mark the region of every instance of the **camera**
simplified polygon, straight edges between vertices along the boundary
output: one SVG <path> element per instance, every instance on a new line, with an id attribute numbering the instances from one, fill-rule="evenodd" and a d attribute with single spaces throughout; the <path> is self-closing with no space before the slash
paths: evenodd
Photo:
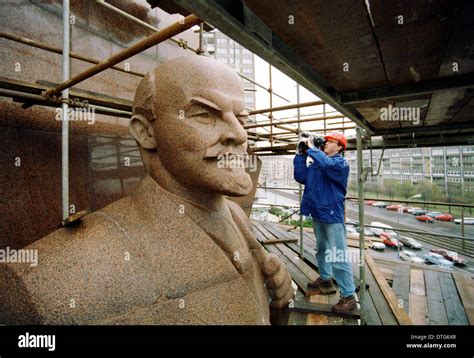
<path id="1" fill-rule="evenodd" d="M 297 146 L 297 153 L 300 154 L 304 153 L 311 147 L 307 144 L 309 142 L 315 147 L 323 151 L 325 142 L 324 138 L 317 136 L 310 132 L 301 132 L 301 139 Z"/>

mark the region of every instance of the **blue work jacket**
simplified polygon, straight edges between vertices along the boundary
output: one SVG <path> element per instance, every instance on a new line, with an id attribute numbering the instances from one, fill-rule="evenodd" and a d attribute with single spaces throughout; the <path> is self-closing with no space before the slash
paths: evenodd
<path id="1" fill-rule="evenodd" d="M 315 148 L 311 148 L 303 155 L 297 154 L 294 159 L 294 179 L 305 186 L 302 200 L 300 214 L 310 216 L 315 220 L 327 223 L 344 223 L 344 204 L 349 173 L 349 166 L 345 158 L 338 154 L 332 156 L 328 156 L 322 151 Z M 315 161 L 308 166 L 306 165 L 308 155 Z"/>

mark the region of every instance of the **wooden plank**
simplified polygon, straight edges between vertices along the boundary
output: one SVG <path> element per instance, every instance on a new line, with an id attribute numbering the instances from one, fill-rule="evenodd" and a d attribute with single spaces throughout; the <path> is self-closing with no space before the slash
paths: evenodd
<path id="1" fill-rule="evenodd" d="M 425 284 L 424 280 L 423 271 L 421 270 L 416 269 L 412 269 L 410 273 L 410 293 L 420 296 L 425 296 Z"/>
<path id="2" fill-rule="evenodd" d="M 387 282 L 393 282 L 394 276 L 394 271 L 386 267 L 379 267 L 380 270 Z"/>
<path id="3" fill-rule="evenodd" d="M 286 257 L 296 266 L 312 281 L 316 280 L 318 277 L 317 273 L 310 267 L 300 259 L 294 251 L 290 249 L 284 244 L 275 244 L 275 247 Z M 279 233 L 273 227 L 265 225 L 265 228 L 272 234 L 277 238 Z"/>
<path id="4" fill-rule="evenodd" d="M 447 315 L 449 325 L 468 325 L 469 323 L 466 313 L 463 307 L 454 282 L 452 275 L 448 273 L 438 273 L 439 280 Z"/>
<path id="5" fill-rule="evenodd" d="M 393 291 L 389 286 L 378 269 L 373 259 L 369 253 L 365 253 L 365 260 L 369 269 L 372 273 L 388 303 L 396 319 L 400 325 L 411 325 L 412 323 L 409 317 L 405 311 L 399 306 L 397 298 Z"/>
<path id="6" fill-rule="evenodd" d="M 290 307 L 290 311 L 291 310 L 302 312 L 306 312 L 311 313 L 312 316 L 314 312 L 322 313 L 317 315 L 323 315 L 332 316 L 345 317 L 355 319 L 360 319 L 360 313 L 357 309 L 345 314 L 336 314 L 332 312 L 332 304 L 313 302 L 295 301 L 293 307 Z M 316 295 L 310 298 L 313 299 L 318 297 Z M 326 325 L 327 323 L 327 316 L 326 318 Z"/>
<path id="7" fill-rule="evenodd" d="M 280 246 L 280 244 L 276 245 L 272 245 L 264 247 L 271 253 L 273 253 L 276 255 L 285 263 L 290 274 L 293 280 L 298 286 L 306 295 L 307 292 L 307 284 L 310 280 L 304 273 L 299 270 L 297 266 L 280 251 L 277 246 Z M 258 229 L 256 231 L 260 233 L 267 238 L 272 234 L 267 231 L 259 224 L 254 222 L 254 226 Z"/>
<path id="8" fill-rule="evenodd" d="M 405 311 L 405 312 L 409 313 L 409 301 L 410 279 L 410 270 L 409 266 L 405 265 L 398 265 L 395 270 L 392 288 L 394 292 L 398 299 L 398 303 Z"/>
<path id="9" fill-rule="evenodd" d="M 367 325 L 374 325 L 378 326 L 382 325 L 382 321 L 381 320 L 378 312 L 373 301 L 373 299 L 370 293 L 370 291 L 366 291 L 364 296 L 360 301 L 362 311 L 364 320 Z"/>
<path id="10" fill-rule="evenodd" d="M 426 325 L 429 323 L 428 314 L 428 304 L 426 294 L 424 275 L 422 270 L 418 269 L 411 269 L 410 274 L 410 294 L 409 311 L 409 315 L 414 324 L 421 325 Z"/>
<path id="11" fill-rule="evenodd" d="M 370 269 L 366 269 L 365 272 L 366 282 L 370 285 L 368 292 L 372 298 L 374 304 L 383 325 L 397 325 L 398 323 L 379 285 Z M 385 279 L 382 277 L 383 281 L 386 283 Z"/>
<path id="12" fill-rule="evenodd" d="M 288 325 L 301 325 L 305 326 L 307 323 L 307 318 L 308 314 L 306 313 L 299 312 L 290 310 L 290 314 L 288 322 Z M 308 300 L 308 296 L 307 298 L 300 290 L 297 290 L 295 296 L 295 300 Z"/>
<path id="13" fill-rule="evenodd" d="M 474 282 L 473 278 L 468 275 L 458 272 L 454 272 L 452 275 L 455 283 L 465 311 L 468 319 L 471 325 L 474 325 Z"/>
<path id="14" fill-rule="evenodd" d="M 261 243 L 264 245 L 272 244 L 283 243 L 287 243 L 296 242 L 299 240 L 295 238 L 288 238 L 284 239 L 280 238 L 281 239 L 270 239 L 263 242 Z"/>
<path id="15" fill-rule="evenodd" d="M 448 323 L 447 315 L 444 303 L 438 276 L 438 273 L 435 271 L 425 271 L 424 274 L 425 278 L 426 290 L 428 317 L 429 325 L 447 325 Z"/>
<path id="16" fill-rule="evenodd" d="M 313 311 L 308 311 L 308 316 L 307 325 L 328 325 L 329 323 L 327 314 L 328 313 L 316 310 L 311 310 Z M 320 304 L 328 305 L 328 301 L 327 297 L 321 296 L 310 296 L 309 302 L 305 301 L 300 301 L 301 303 L 305 303 L 306 305 L 310 305 L 312 306 Z M 299 306 L 296 302 L 294 306 Z"/>
<path id="17" fill-rule="evenodd" d="M 428 325 L 427 302 L 426 296 L 421 296 L 410 292 L 409 312 L 409 316 L 415 325 Z"/>

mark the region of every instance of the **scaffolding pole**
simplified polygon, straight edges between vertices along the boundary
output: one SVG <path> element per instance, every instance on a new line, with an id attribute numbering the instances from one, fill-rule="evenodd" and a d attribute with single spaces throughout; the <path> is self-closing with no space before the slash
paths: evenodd
<path id="1" fill-rule="evenodd" d="M 300 259 L 303 259 L 304 250 L 303 243 L 303 214 L 302 216 L 301 211 L 300 209 L 299 217 L 300 215 L 299 225 L 300 247 L 300 251 L 299 253 Z M 302 202 L 302 184 L 300 183 L 299 182 L 298 189 L 299 205 L 301 209 Z M 297 103 L 299 106 L 300 102 L 300 92 L 299 85 L 297 82 L 296 85 Z M 301 123 L 299 122 L 297 123 L 298 127 L 298 143 L 301 139 Z M 297 107 L 297 119 L 300 120 L 300 107 Z"/>
<path id="2" fill-rule="evenodd" d="M 272 86 L 272 67 L 270 63 L 269 64 L 269 88 L 268 88 L 270 104 L 270 108 L 269 115 L 270 123 L 273 124 L 273 105 Z M 270 145 L 273 146 L 273 125 L 271 125 L 270 128 Z"/>
<path id="3" fill-rule="evenodd" d="M 109 9 L 119 14 L 136 23 L 144 26 L 151 30 L 157 32 L 161 30 L 149 24 L 110 4 L 102 0 L 96 0 L 97 3 L 108 8 Z M 207 57 L 204 53 L 199 51 L 202 50 L 201 43 L 199 49 L 194 49 L 187 45 L 184 47 L 182 42 L 171 38 L 169 40 L 177 44 L 185 49 L 188 49 L 196 53 Z M 237 72 L 240 77 L 258 86 L 267 91 L 268 89 L 249 78 L 238 72 Z M 275 93 L 275 95 L 279 97 L 289 103 L 289 100 Z"/>
<path id="4" fill-rule="evenodd" d="M 69 215 L 69 133 L 68 110 L 68 104 L 67 100 L 69 97 L 69 92 L 67 88 L 64 88 L 62 92 L 62 99 L 63 97 L 61 116 L 62 123 L 61 140 L 61 162 L 62 184 L 62 218 L 63 226 Z M 69 58 L 70 46 L 69 0 L 63 0 L 63 42 L 62 65 L 62 81 L 66 83 L 69 79 Z"/>
<path id="5" fill-rule="evenodd" d="M 142 25 L 147 28 L 153 31 L 158 32 L 161 30 L 157 28 L 146 22 L 141 20 L 118 8 L 102 0 L 96 0 L 96 3 L 105 7 L 117 13 L 138 24 Z M 179 46 L 192 51 L 198 54 L 198 49 L 194 49 L 186 44 L 187 45 L 183 46 L 184 44 L 182 41 L 176 40 L 172 38 L 169 38 L 165 40 L 168 40 L 173 42 Z"/>
<path id="6" fill-rule="evenodd" d="M 359 301 L 362 302 L 364 298 L 366 281 L 365 278 L 365 249 L 364 214 L 364 183 L 363 166 L 362 143 L 362 132 L 361 128 L 357 125 L 356 132 L 357 158 L 357 167 L 358 189 L 358 203 L 359 225 L 359 232 L 360 270 L 359 274 L 360 276 Z"/>
<path id="7" fill-rule="evenodd" d="M 50 52 L 62 55 L 63 49 L 52 46 L 43 42 L 38 41 L 31 39 L 14 35 L 9 33 L 0 32 L 0 37 L 37 48 Z M 69 51 L 69 57 L 86 62 L 93 64 L 97 64 L 101 62 L 100 61 Z M 142 77 L 146 76 L 144 74 L 132 71 L 128 71 L 117 66 L 112 66 L 111 69 L 112 69 L 136 76 Z"/>
<path id="8" fill-rule="evenodd" d="M 193 13 L 182 20 L 171 25 L 158 32 L 119 52 L 107 59 L 66 81 L 57 86 L 46 91 L 44 95 L 48 97 L 55 95 L 62 91 L 75 85 L 135 55 L 146 50 L 151 47 L 170 38 L 175 35 L 203 22 L 197 17 Z"/>
<path id="9" fill-rule="evenodd" d="M 323 101 L 312 101 L 310 102 L 300 103 L 289 105 L 277 107 L 272 107 L 270 104 L 270 108 L 255 110 L 249 113 L 250 115 L 259 114 L 270 112 L 282 111 L 285 110 L 294 109 L 313 106 L 322 105 L 326 103 Z M 271 88 L 270 86 L 270 88 L 266 90 L 270 92 Z M 271 80 L 271 76 L 270 74 L 270 78 Z"/>
<path id="10" fill-rule="evenodd" d="M 244 125 L 244 128 L 249 129 L 247 128 L 252 128 L 267 127 L 276 124 L 282 125 L 298 123 L 310 122 L 315 121 L 319 121 L 327 119 L 343 118 L 346 116 L 342 115 L 333 115 L 335 116 L 318 117 L 301 119 L 299 120 L 297 119 L 288 121 L 274 122 L 273 123 L 267 122 L 263 123 L 259 123 Z"/>

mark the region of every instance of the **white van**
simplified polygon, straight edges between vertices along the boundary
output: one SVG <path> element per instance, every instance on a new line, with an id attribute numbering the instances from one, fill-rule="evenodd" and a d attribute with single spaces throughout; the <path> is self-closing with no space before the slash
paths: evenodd
<path id="1" fill-rule="evenodd" d="M 378 236 L 380 236 L 382 232 L 389 234 L 390 238 L 394 238 L 395 239 L 397 238 L 397 234 L 393 231 L 393 227 L 392 227 L 389 225 L 378 222 L 371 222 L 370 226 L 377 226 L 378 228 L 371 227 L 370 229 Z"/>

